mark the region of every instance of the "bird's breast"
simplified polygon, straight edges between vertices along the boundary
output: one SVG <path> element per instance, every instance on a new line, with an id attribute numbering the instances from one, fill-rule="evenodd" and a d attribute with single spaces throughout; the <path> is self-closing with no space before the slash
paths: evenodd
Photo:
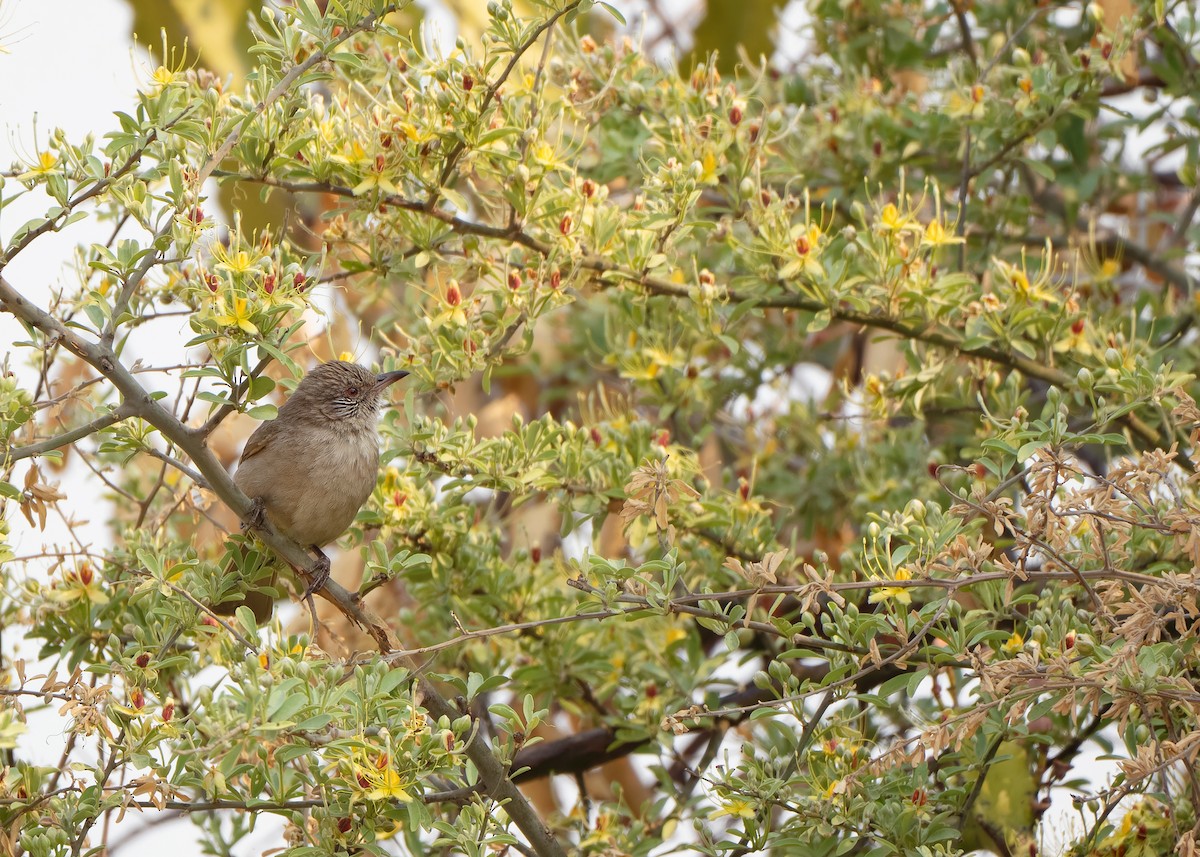
<path id="1" fill-rule="evenodd" d="M 266 512 L 280 530 L 302 544 L 323 546 L 337 539 L 350 525 L 375 486 L 379 461 L 379 440 L 373 428 L 368 431 L 334 424 L 327 428 L 312 428 L 300 435 L 290 437 L 284 449 L 266 450 L 247 461 L 246 465 L 270 466 L 277 470 L 269 475 L 270 487 L 264 494 Z"/>

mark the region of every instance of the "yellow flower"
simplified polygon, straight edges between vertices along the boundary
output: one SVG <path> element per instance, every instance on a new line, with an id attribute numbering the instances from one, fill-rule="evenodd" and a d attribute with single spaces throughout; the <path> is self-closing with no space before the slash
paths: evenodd
<path id="1" fill-rule="evenodd" d="M 47 151 L 40 152 L 37 163 L 31 166 L 30 169 L 18 176 L 18 180 L 25 180 L 42 176 L 46 176 L 62 172 L 58 167 L 58 157 Z"/>
<path id="2" fill-rule="evenodd" d="M 234 275 L 249 273 L 258 267 L 259 260 L 246 251 L 242 250 L 232 255 L 214 250 L 214 257 L 218 259 L 215 268 L 219 270 L 224 270 Z"/>
<path id="3" fill-rule="evenodd" d="M 175 80 L 176 72 L 160 64 L 151 75 L 151 82 L 160 88 L 164 88 L 170 85 Z"/>
<path id="4" fill-rule="evenodd" d="M 64 604 L 68 604 L 80 600 L 99 605 L 107 604 L 110 599 L 104 592 L 101 585 L 101 578 L 92 571 L 90 565 L 84 564 L 79 570 L 66 573 L 63 580 L 55 585 L 48 593 L 51 600 Z"/>
<path id="5" fill-rule="evenodd" d="M 868 599 L 869 603 L 876 603 L 890 599 L 904 605 L 911 604 L 912 598 L 908 587 L 883 586 L 879 591 L 872 594 Z M 894 581 L 907 581 L 912 579 L 911 573 L 906 566 L 896 570 Z"/>
<path id="6" fill-rule="evenodd" d="M 1103 260 L 1098 267 L 1096 274 L 1097 279 L 1107 282 L 1115 278 L 1122 270 L 1122 265 L 1119 259 L 1110 257 Z"/>
<path id="7" fill-rule="evenodd" d="M 217 314 L 214 321 L 223 326 L 236 327 L 248 334 L 255 335 L 259 333 L 258 329 L 250 319 L 252 314 L 247 310 L 248 302 L 246 298 L 240 297 L 234 297 L 232 310 L 228 309 L 224 297 L 218 299 Z"/>
<path id="8" fill-rule="evenodd" d="M 688 633 L 685 629 L 677 625 L 673 625 L 667 632 L 666 637 L 666 648 L 669 648 L 676 643 L 688 638 Z"/>
<path id="9" fill-rule="evenodd" d="M 754 817 L 757 813 L 757 806 L 751 799 L 739 796 L 727 798 L 723 803 L 721 808 L 716 810 L 709 816 L 711 820 L 725 815 L 749 819 Z"/>
<path id="10" fill-rule="evenodd" d="M 922 238 L 922 245 L 929 247 L 938 247 L 942 246 L 962 243 L 963 239 L 948 233 L 942 223 L 937 220 L 933 220 L 927 225 Z"/>
<path id="11" fill-rule="evenodd" d="M 369 784 L 364 796 L 369 800 L 395 800 L 405 802 L 411 801 L 412 797 L 408 790 L 412 783 L 403 781 L 398 771 L 388 763 L 382 770 L 374 765 L 370 765 L 355 767 L 360 783 L 365 781 Z"/>
<path id="12" fill-rule="evenodd" d="M 1001 273 L 1017 297 L 1027 302 L 1040 301 L 1050 304 L 1056 304 L 1060 302 L 1060 298 L 1050 287 L 1050 269 L 1045 265 L 1032 282 L 1023 267 L 1007 263 L 997 259 L 995 262 Z"/>
<path id="13" fill-rule="evenodd" d="M 907 218 L 902 218 L 896 205 L 889 202 L 880 212 L 880 223 L 886 229 L 894 231 L 903 228 L 907 221 Z"/>
<path id="14" fill-rule="evenodd" d="M 1002 651 L 1008 654 L 1015 654 L 1019 652 L 1023 649 L 1025 642 L 1021 634 L 1014 632 L 1006 643 L 1003 644 Z"/>

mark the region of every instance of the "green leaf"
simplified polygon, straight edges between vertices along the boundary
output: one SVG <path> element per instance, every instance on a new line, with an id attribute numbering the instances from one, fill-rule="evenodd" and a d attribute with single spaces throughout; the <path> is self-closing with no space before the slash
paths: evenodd
<path id="1" fill-rule="evenodd" d="M 609 3 L 603 0 L 599 0 L 599 5 L 608 11 L 622 26 L 626 26 L 627 24 L 626 20 L 619 10 Z"/>
<path id="2" fill-rule="evenodd" d="M 278 408 L 273 404 L 263 404 L 250 409 L 246 413 L 255 419 L 266 421 L 275 419 L 278 413 Z"/>

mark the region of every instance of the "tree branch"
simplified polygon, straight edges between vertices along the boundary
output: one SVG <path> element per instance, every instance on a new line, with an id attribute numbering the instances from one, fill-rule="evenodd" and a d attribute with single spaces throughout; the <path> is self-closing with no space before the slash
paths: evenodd
<path id="1" fill-rule="evenodd" d="M 41 332 L 49 345 L 58 342 L 103 374 L 118 390 L 131 414 L 146 420 L 189 457 L 214 492 L 240 519 L 247 519 L 251 504 L 203 441 L 153 398 L 105 345 L 86 341 L 23 296 L 0 274 L 0 308 Z M 489 794 L 505 805 L 507 812 L 541 857 L 565 857 L 565 852 L 515 785 L 486 742 L 472 741 L 466 750 Z M 366 629 L 384 656 L 397 648 L 386 625 L 362 605 L 360 597 L 331 580 L 317 593 L 335 606 L 346 618 Z M 309 576 L 314 561 L 301 546 L 275 531 L 267 520 L 257 535 L 286 562 Z M 423 704 L 433 717 L 455 719 L 460 715 L 431 682 L 421 677 L 417 683 Z"/>
<path id="2" fill-rule="evenodd" d="M 71 444 L 133 416 L 133 412 L 123 404 L 87 423 L 56 436 L 20 447 L 16 447 L 0 453 L 0 459 L 6 458 L 10 461 L 15 461 L 44 454 Z"/>

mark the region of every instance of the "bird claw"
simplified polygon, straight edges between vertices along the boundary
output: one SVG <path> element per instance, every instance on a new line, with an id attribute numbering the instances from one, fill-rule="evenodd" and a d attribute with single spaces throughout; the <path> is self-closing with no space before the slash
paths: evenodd
<path id="1" fill-rule="evenodd" d="M 325 586 L 331 575 L 331 564 L 329 558 L 318 548 L 314 547 L 317 557 L 308 572 L 309 584 L 304 593 L 302 600 L 306 600 Z"/>
<path id="2" fill-rule="evenodd" d="M 265 501 L 260 497 L 252 498 L 251 505 L 241 525 L 242 531 L 259 530 L 263 528 L 265 523 Z"/>

